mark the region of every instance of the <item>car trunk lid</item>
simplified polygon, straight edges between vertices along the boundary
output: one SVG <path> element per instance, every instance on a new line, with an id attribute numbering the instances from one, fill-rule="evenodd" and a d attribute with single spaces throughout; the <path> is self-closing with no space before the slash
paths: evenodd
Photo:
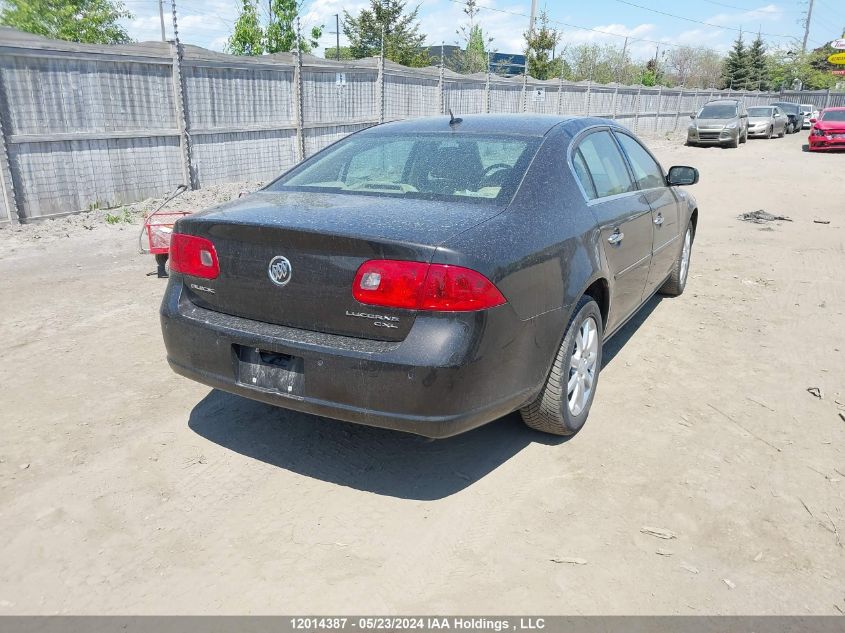
<path id="1" fill-rule="evenodd" d="M 416 311 L 363 305 L 353 298 L 352 287 L 356 271 L 363 262 L 374 258 L 429 262 L 439 244 L 499 213 L 496 205 L 400 199 L 395 197 L 285 191 L 281 192 L 259 192 L 178 222 L 177 231 L 207 238 L 214 243 L 221 271 L 215 280 L 186 278 L 185 293 L 195 305 L 222 313 L 290 327 L 342 335 L 389 341 L 404 339 L 414 321 Z M 290 265 L 289 275 L 281 285 L 272 280 L 271 261 L 284 257 Z"/>

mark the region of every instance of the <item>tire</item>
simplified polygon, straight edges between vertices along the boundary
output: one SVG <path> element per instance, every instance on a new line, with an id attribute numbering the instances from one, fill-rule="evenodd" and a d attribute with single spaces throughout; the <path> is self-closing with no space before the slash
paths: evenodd
<path id="1" fill-rule="evenodd" d="M 679 256 L 674 265 L 670 276 L 664 284 L 659 290 L 660 294 L 668 296 L 680 296 L 684 291 L 688 276 L 691 257 L 692 246 L 694 239 L 694 232 L 691 224 L 689 224 L 684 234 L 684 238 Z"/>
<path id="2" fill-rule="evenodd" d="M 786 129 L 786 134 L 791 134 L 795 131 L 794 128 L 794 124 L 790 121 L 786 126 L 785 131 Z"/>
<path id="3" fill-rule="evenodd" d="M 740 134 L 739 143 L 746 143 L 748 140 L 748 135 L 747 128 L 744 133 Z"/>
<path id="4" fill-rule="evenodd" d="M 578 432 L 586 422 L 596 390 L 601 367 L 602 353 L 603 324 L 599 306 L 591 297 L 585 295 L 579 301 L 569 322 L 564 337 L 544 386 L 536 400 L 519 410 L 524 423 L 531 428 L 546 433 L 562 436 L 571 436 Z M 567 385 L 574 381 L 575 389 L 590 389 L 586 395 L 579 398 L 574 391 L 570 392 Z M 586 348 L 590 353 L 582 362 L 578 362 L 584 343 L 585 329 L 587 339 Z M 570 399 L 580 406 L 572 407 Z"/>
<path id="5" fill-rule="evenodd" d="M 777 136 L 779 138 L 784 138 L 786 131 L 786 126 L 784 126 Z"/>
<path id="6" fill-rule="evenodd" d="M 773 126 L 770 126 L 768 130 L 768 132 L 766 138 L 770 140 L 771 139 L 773 138 L 773 134 L 774 134 L 773 130 Z"/>
<path id="7" fill-rule="evenodd" d="M 738 148 L 739 146 L 740 137 L 738 134 L 737 137 L 728 143 L 727 147 L 732 148 Z"/>

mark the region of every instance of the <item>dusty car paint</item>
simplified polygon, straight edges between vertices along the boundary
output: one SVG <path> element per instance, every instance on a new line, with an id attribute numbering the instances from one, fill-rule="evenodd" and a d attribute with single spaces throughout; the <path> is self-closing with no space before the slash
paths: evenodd
<path id="1" fill-rule="evenodd" d="M 680 237 L 697 213 L 694 198 L 674 187 L 662 186 L 589 201 L 571 169 L 571 150 L 587 135 L 601 130 L 632 134 L 617 124 L 604 119 L 539 116 L 467 115 L 452 135 L 499 132 L 540 138 L 534 156 L 511 200 L 504 206 L 481 203 L 464 205 L 383 197 L 265 190 L 179 222 L 175 230 L 212 239 L 217 248 L 222 272 L 218 279 L 201 281 L 216 294 L 193 292 L 190 278 L 173 273 L 160 310 L 169 363 L 176 372 L 215 387 L 287 408 L 435 437 L 452 435 L 498 418 L 532 401 L 543 385 L 574 307 L 590 285 L 603 289 L 604 338 L 611 336 L 666 280 L 683 244 Z M 506 304 L 475 312 L 421 312 L 359 305 L 351 295 L 351 278 L 361 261 L 379 257 L 467 267 L 486 276 L 506 298 Z M 409 130 L 448 131 L 448 118 L 437 117 L 378 126 L 357 134 L 387 134 Z M 289 285 L 274 289 L 265 269 L 272 256 L 284 253 L 294 270 Z M 607 236 L 620 229 L 626 235 L 621 243 L 610 247 Z M 393 214 L 396 205 L 411 205 L 413 213 Z M 378 327 L 379 321 L 398 325 L 394 328 Z"/>

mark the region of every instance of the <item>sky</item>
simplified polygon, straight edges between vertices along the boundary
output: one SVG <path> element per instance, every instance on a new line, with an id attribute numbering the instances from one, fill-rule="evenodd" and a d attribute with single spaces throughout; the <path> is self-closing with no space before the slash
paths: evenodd
<path id="1" fill-rule="evenodd" d="M 563 32 L 562 44 L 603 43 L 623 44 L 625 36 L 629 37 L 629 50 L 634 59 L 653 58 L 658 41 L 664 51 L 671 45 L 702 45 L 726 52 L 740 30 L 761 33 L 770 46 L 794 47 L 803 35 L 803 22 L 808 0 L 757 2 L 750 0 L 538 0 L 538 10 L 546 9 L 553 27 Z M 185 42 L 222 52 L 237 15 L 241 0 L 176 0 L 180 39 Z M 528 28 L 531 0 L 479 0 L 480 11 L 476 19 L 486 35 L 493 38 L 492 49 L 504 53 L 522 52 L 524 31 Z M 456 28 L 467 21 L 461 0 L 418 0 L 421 32 L 428 35 L 428 45 L 455 44 L 458 39 Z M 324 35 L 315 54 L 323 55 L 324 48 L 335 46 L 335 14 L 346 10 L 353 14 L 369 4 L 369 0 L 303 0 L 300 16 L 304 33 L 315 25 L 324 25 Z M 815 0 L 811 24 L 808 47 L 816 47 L 842 35 L 845 27 L 845 0 Z M 138 41 L 161 40 L 161 32 L 158 0 L 122 0 L 135 18 L 124 21 L 131 37 Z M 166 37 L 172 38 L 170 0 L 165 0 Z M 267 0 L 259 0 L 262 15 L 266 17 Z M 408 8 L 416 6 L 415 0 L 409 0 Z M 346 43 L 341 32 L 341 46 Z"/>

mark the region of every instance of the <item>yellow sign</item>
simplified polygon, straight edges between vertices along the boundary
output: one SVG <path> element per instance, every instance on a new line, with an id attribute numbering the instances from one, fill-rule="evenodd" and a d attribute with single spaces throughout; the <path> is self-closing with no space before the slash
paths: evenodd
<path id="1" fill-rule="evenodd" d="M 845 65 L 845 52 L 840 53 L 831 54 L 828 58 L 828 62 L 832 64 Z"/>

